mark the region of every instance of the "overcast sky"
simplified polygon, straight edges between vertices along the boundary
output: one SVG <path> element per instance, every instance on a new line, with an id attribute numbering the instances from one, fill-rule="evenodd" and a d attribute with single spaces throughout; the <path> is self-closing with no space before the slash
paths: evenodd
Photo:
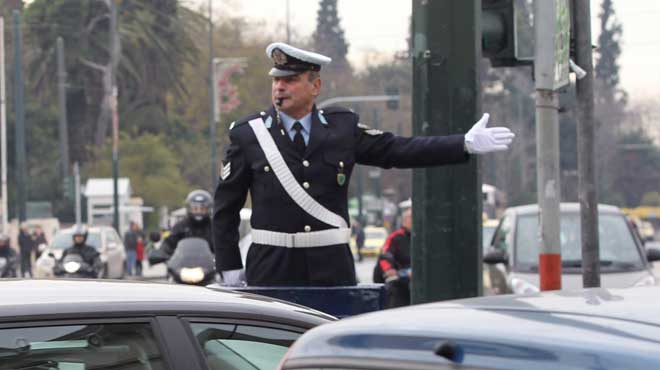
<path id="1" fill-rule="evenodd" d="M 660 16 L 660 0 L 614 0 L 614 6 L 624 31 L 623 38 L 623 52 L 620 60 L 622 85 L 628 92 L 632 100 L 651 98 L 660 98 L 660 34 L 657 20 Z M 365 57 L 380 53 L 392 53 L 406 48 L 408 24 L 412 9 L 412 0 L 338 0 L 339 13 L 346 37 L 350 45 L 349 59 L 355 66 L 362 63 Z M 279 33 L 284 41 L 287 0 L 213 0 L 214 13 L 224 12 L 264 21 L 269 32 Z M 290 5 L 290 19 L 293 30 L 299 37 L 309 37 L 314 31 L 319 0 L 288 0 Z M 592 17 L 593 39 L 596 44 L 599 24 L 597 18 L 600 8 L 600 0 L 592 0 Z M 207 0 L 183 0 L 184 3 L 196 6 L 207 4 Z"/>

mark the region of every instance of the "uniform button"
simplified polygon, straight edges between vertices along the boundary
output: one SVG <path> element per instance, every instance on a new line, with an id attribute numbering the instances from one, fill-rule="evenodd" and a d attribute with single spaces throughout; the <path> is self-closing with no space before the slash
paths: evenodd
<path id="1" fill-rule="evenodd" d="M 306 231 L 304 232 L 309 232 L 311 231 L 311 227 L 309 225 L 305 225 L 304 230 Z"/>
<path id="2" fill-rule="evenodd" d="M 309 189 L 310 185 L 308 182 L 304 182 L 303 185 L 303 186 L 305 189 Z"/>
<path id="3" fill-rule="evenodd" d="M 319 110 L 319 113 L 323 114 L 325 112 L 323 110 Z"/>
<path id="4" fill-rule="evenodd" d="M 269 166 L 265 166 L 264 169 L 265 172 L 269 172 L 270 171 L 270 167 Z"/>
<path id="5" fill-rule="evenodd" d="M 310 164 L 309 161 L 305 160 L 302 162 L 304 167 L 309 167 Z"/>

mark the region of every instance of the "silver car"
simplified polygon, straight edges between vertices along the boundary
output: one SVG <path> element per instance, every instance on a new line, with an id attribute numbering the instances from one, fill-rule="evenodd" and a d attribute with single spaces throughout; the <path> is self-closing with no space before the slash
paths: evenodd
<path id="1" fill-rule="evenodd" d="M 126 252 L 122 241 L 114 228 L 107 226 L 97 226 L 88 228 L 87 244 L 97 249 L 104 264 L 104 268 L 101 276 L 105 278 L 123 278 L 125 274 L 125 270 Z M 64 250 L 72 246 L 72 236 L 73 228 L 61 230 L 55 234 L 52 241 L 46 249 L 42 252 L 35 265 L 34 276 L 40 278 L 53 277 L 53 268 L 56 260 L 60 259 Z"/>
<path id="2" fill-rule="evenodd" d="M 484 256 L 484 262 L 489 265 L 488 272 L 493 291 L 497 293 L 530 293 L 539 291 L 539 274 L 538 270 L 539 244 L 538 205 L 528 205 L 526 206 L 512 207 L 506 210 L 493 237 L 488 251 Z M 645 250 L 641 242 L 635 235 L 624 215 L 618 207 L 603 205 L 599 205 L 599 225 L 601 286 L 607 288 L 616 288 L 657 284 L 649 262 L 660 258 L 660 251 L 653 249 Z M 580 212 L 578 203 L 561 203 L 560 233 L 562 268 L 562 289 L 582 288 Z"/>

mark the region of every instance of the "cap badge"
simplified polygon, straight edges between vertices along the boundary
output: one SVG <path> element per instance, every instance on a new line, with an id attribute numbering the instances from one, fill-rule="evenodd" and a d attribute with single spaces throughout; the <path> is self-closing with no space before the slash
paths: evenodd
<path id="1" fill-rule="evenodd" d="M 276 65 L 283 65 L 287 64 L 288 60 L 287 55 L 278 48 L 276 48 L 272 53 L 272 58 Z"/>

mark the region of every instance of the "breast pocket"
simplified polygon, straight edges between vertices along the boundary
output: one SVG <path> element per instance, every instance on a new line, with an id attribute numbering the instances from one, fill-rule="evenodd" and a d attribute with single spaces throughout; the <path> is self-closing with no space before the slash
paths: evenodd
<path id="1" fill-rule="evenodd" d="M 268 195 L 268 191 L 272 189 L 275 181 L 277 181 L 274 173 L 268 162 L 264 159 L 265 160 L 253 162 L 251 165 L 252 177 L 252 187 L 251 189 L 254 197 L 260 197 Z"/>
<path id="2" fill-rule="evenodd" d="M 332 183 L 339 187 L 343 187 L 347 186 L 350 179 L 350 175 L 354 165 L 355 159 L 353 151 L 329 151 L 324 153 L 324 162 L 325 166 L 324 171 L 324 177 L 327 178 L 326 183 Z"/>

